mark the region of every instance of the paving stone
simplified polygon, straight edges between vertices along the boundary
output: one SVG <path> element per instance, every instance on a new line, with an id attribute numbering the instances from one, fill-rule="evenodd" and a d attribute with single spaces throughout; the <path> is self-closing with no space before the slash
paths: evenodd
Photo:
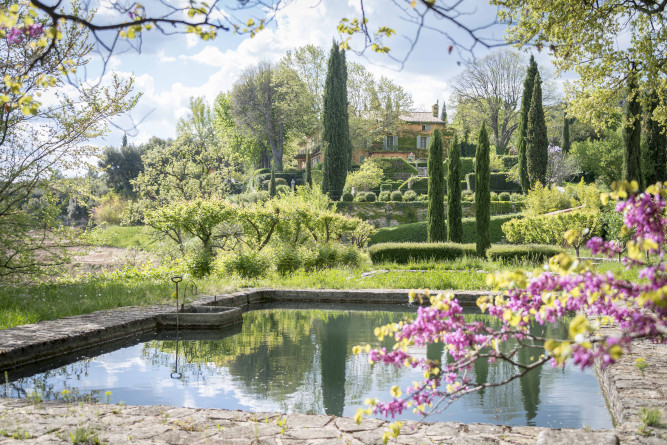
<path id="1" fill-rule="evenodd" d="M 616 445 L 620 442 L 615 434 L 608 432 L 590 432 L 578 430 L 544 430 L 539 433 L 537 440 L 537 445 L 570 445 L 574 444 L 581 445 Z"/>

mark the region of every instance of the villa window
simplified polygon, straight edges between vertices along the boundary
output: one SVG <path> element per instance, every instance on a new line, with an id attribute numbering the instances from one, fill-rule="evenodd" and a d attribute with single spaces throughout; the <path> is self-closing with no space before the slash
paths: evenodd
<path id="1" fill-rule="evenodd" d="M 424 136 L 418 136 L 417 139 L 417 148 L 421 149 L 425 149 L 428 148 L 430 137 Z"/>
<path id="2" fill-rule="evenodd" d="M 386 136 L 383 140 L 383 149 L 388 150 L 394 150 L 392 151 L 398 150 L 398 136 Z"/>
<path id="3" fill-rule="evenodd" d="M 422 131 L 430 131 L 430 125 L 422 125 Z"/>

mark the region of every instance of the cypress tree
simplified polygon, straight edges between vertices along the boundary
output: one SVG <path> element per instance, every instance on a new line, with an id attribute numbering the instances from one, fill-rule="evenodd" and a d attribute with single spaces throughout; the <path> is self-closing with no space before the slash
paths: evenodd
<path id="1" fill-rule="evenodd" d="M 518 162 L 519 174 L 523 193 L 527 193 L 530 188 L 527 165 L 526 150 L 526 138 L 529 112 L 533 93 L 535 77 L 537 73 L 537 65 L 532 54 L 531 56 L 525 79 L 519 118 L 518 137 Z"/>
<path id="2" fill-rule="evenodd" d="M 568 118 L 566 113 L 564 113 L 563 127 L 562 138 L 562 149 L 564 153 L 569 153 L 571 147 L 569 127 L 569 118 Z"/>
<path id="3" fill-rule="evenodd" d="M 535 78 L 533 93 L 530 108 L 528 115 L 528 122 L 526 136 L 526 153 L 527 167 L 530 186 L 533 187 L 537 181 L 545 185 L 548 157 L 548 143 L 547 130 L 542 102 L 541 78 L 538 72 Z"/>
<path id="4" fill-rule="evenodd" d="M 447 117 L 446 104 L 444 100 L 443 101 L 443 105 L 441 113 L 441 120 L 445 122 L 446 126 L 447 124 Z"/>
<path id="5" fill-rule="evenodd" d="M 311 163 L 312 165 L 311 153 L 310 149 L 307 149 L 306 158 L 306 184 L 312 187 L 312 168 Z"/>
<path id="6" fill-rule="evenodd" d="M 477 239 L 476 240 L 476 250 L 478 256 L 484 256 L 491 243 L 490 242 L 490 146 L 485 123 L 483 123 L 479 136 L 477 146 L 475 162 L 476 167 L 475 176 L 475 206 L 476 228 Z"/>
<path id="7" fill-rule="evenodd" d="M 446 240 L 445 210 L 444 207 L 444 189 L 445 185 L 444 178 L 443 149 L 443 144 L 440 132 L 437 128 L 433 134 L 429 148 L 428 161 L 428 215 L 427 219 L 428 223 L 428 242 L 442 242 Z"/>
<path id="8" fill-rule="evenodd" d="M 665 127 L 661 125 L 652 118 L 653 113 L 659 104 L 660 99 L 656 91 L 652 91 L 648 98 L 648 108 L 646 114 L 646 151 L 642 153 L 644 160 L 644 168 L 646 185 L 651 185 L 657 182 L 663 182 L 667 180 L 667 135 Z"/>
<path id="9" fill-rule="evenodd" d="M 346 85 L 347 75 L 344 52 L 340 51 L 338 45 L 334 42 L 330 53 L 323 100 L 323 140 L 324 157 L 322 191 L 335 201 L 339 200 L 344 186 L 351 159 L 351 143 L 349 137 L 348 106 Z"/>
<path id="10" fill-rule="evenodd" d="M 641 191 L 644 187 L 643 180 L 643 175 L 641 169 L 641 107 L 638 98 L 638 92 L 637 85 L 634 74 L 628 75 L 627 94 L 627 99 L 623 132 L 624 147 L 623 168 L 623 179 L 628 181 L 637 180 Z"/>
<path id="11" fill-rule="evenodd" d="M 461 199 L 461 172 L 460 149 L 457 135 L 455 135 L 452 145 L 449 151 L 448 164 L 447 187 L 447 240 L 459 243 L 463 240 L 462 212 Z"/>
<path id="12" fill-rule="evenodd" d="M 269 185 L 269 193 L 271 198 L 275 197 L 276 195 L 276 189 L 275 172 L 274 168 L 272 165 L 271 172 L 271 173 Z"/>

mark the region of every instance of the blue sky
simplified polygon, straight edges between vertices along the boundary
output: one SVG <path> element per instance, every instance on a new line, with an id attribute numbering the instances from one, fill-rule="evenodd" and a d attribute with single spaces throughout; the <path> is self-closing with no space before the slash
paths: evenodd
<path id="1" fill-rule="evenodd" d="M 277 61 L 289 50 L 307 44 L 313 44 L 329 48 L 333 39 L 341 40 L 336 28 L 342 17 L 356 17 L 360 15 L 358 0 L 294 0 L 277 14 L 272 24 L 253 38 L 221 32 L 215 40 L 206 42 L 191 35 L 164 36 L 156 32 L 145 33 L 141 53 L 129 51 L 113 55 L 107 68 L 123 76 L 134 75 L 136 84 L 135 91 L 143 94 L 132 115 L 135 122 L 141 122 L 135 135 L 130 135 L 130 141 L 136 143 L 146 142 L 151 136 L 174 137 L 177 120 L 187 113 L 188 100 L 192 96 L 204 96 L 210 104 L 220 92 L 230 90 L 243 69 L 262 60 Z M 348 59 L 364 64 L 375 75 L 385 75 L 404 87 L 412 94 L 416 108 L 427 110 L 437 100 L 449 99 L 449 82 L 464 69 L 465 63 L 474 63 L 474 57 L 482 57 L 489 52 L 479 45 L 472 54 L 454 51 L 449 55 L 450 40 L 440 32 L 446 33 L 464 46 L 470 46 L 471 42 L 464 31 L 445 21 L 432 20 L 428 23 L 442 32 L 424 30 L 415 49 L 402 67 L 387 56 L 367 53 L 361 56 L 348 53 Z M 409 43 L 417 28 L 405 20 L 405 15 L 389 0 L 366 0 L 364 6 L 372 28 L 385 24 L 396 29 L 397 35 L 385 41 L 393 57 L 402 59 L 406 56 Z M 463 14 L 461 20 L 471 27 L 484 26 L 494 21 L 497 8 L 479 0 L 466 0 L 459 9 Z M 119 146 L 123 131 L 115 127 L 100 145 Z M 505 27 L 499 24 L 484 31 L 483 35 L 488 39 L 502 40 Z M 89 68 L 89 76 L 99 75 L 99 63 L 95 60 Z M 535 54 L 539 64 L 544 65 L 549 63 L 547 54 Z M 129 128 L 130 119 L 120 119 L 115 123 L 122 128 Z M 360 41 L 352 40 L 352 48 L 359 48 Z M 256 17 L 261 17 L 261 11 L 255 10 Z"/>

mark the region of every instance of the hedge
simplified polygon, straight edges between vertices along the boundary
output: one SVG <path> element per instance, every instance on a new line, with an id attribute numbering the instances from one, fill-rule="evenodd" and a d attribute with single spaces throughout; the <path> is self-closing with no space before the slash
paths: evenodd
<path id="1" fill-rule="evenodd" d="M 562 250 L 551 245 L 535 244 L 529 244 L 525 245 L 494 245 L 486 251 L 487 259 L 494 261 L 517 262 L 520 261 L 531 261 L 543 263 L 552 257 L 562 252 Z"/>
<path id="2" fill-rule="evenodd" d="M 391 157 L 387 158 L 376 158 L 368 159 L 364 162 L 369 162 L 374 164 L 383 170 L 383 177 L 393 180 L 399 180 L 397 179 L 405 180 L 409 178 L 410 176 L 418 174 L 417 168 L 410 164 L 402 158 L 398 157 Z"/>
<path id="3" fill-rule="evenodd" d="M 407 192 L 408 190 L 412 190 L 419 194 L 428 194 L 428 177 L 412 177 L 403 183 L 403 184 L 397 189 L 403 193 Z"/>
<path id="4" fill-rule="evenodd" d="M 443 243 L 383 243 L 372 246 L 369 250 L 370 258 L 373 263 L 392 262 L 405 264 L 412 261 L 445 260 L 451 260 L 465 256 L 475 256 L 475 244 Z"/>
<path id="5" fill-rule="evenodd" d="M 462 157 L 460 158 L 461 162 L 461 180 L 465 180 L 467 175 L 474 172 L 474 158 L 472 157 Z"/>
<path id="6" fill-rule="evenodd" d="M 412 223 L 391 227 L 378 229 L 374 235 L 372 235 L 368 243 L 369 246 L 380 243 L 423 242 L 427 242 L 427 225 L 425 221 L 422 222 Z M 503 240 L 502 224 L 520 216 L 519 214 L 511 214 L 509 215 L 500 215 L 491 217 L 490 228 L 490 238 L 492 243 L 497 243 Z M 463 218 L 463 243 L 473 243 L 476 239 L 476 227 L 474 218 Z"/>
<path id="7" fill-rule="evenodd" d="M 513 167 L 518 164 L 518 156 L 516 155 L 506 155 L 500 157 L 501 163 L 502 161 L 504 171 L 508 171 Z"/>
<path id="8" fill-rule="evenodd" d="M 476 153 L 476 145 L 474 144 L 469 143 L 465 142 L 460 142 L 461 156 L 463 157 L 461 158 L 466 157 L 474 158 Z"/>
<path id="9" fill-rule="evenodd" d="M 564 233 L 570 229 L 589 230 L 588 236 L 600 236 L 602 232 L 602 225 L 599 211 L 576 211 L 552 215 L 544 214 L 546 215 L 531 216 L 520 219 L 512 220 L 503 225 L 502 229 L 506 236 L 508 242 L 515 244 L 538 243 L 564 245 L 565 241 L 563 237 Z"/>
<path id="10" fill-rule="evenodd" d="M 507 173 L 490 173 L 490 187 L 491 191 L 496 192 L 521 192 L 522 190 L 520 185 L 513 182 L 507 180 Z M 475 173 L 471 173 L 466 176 L 467 185 L 469 190 L 474 191 L 475 189 Z"/>

